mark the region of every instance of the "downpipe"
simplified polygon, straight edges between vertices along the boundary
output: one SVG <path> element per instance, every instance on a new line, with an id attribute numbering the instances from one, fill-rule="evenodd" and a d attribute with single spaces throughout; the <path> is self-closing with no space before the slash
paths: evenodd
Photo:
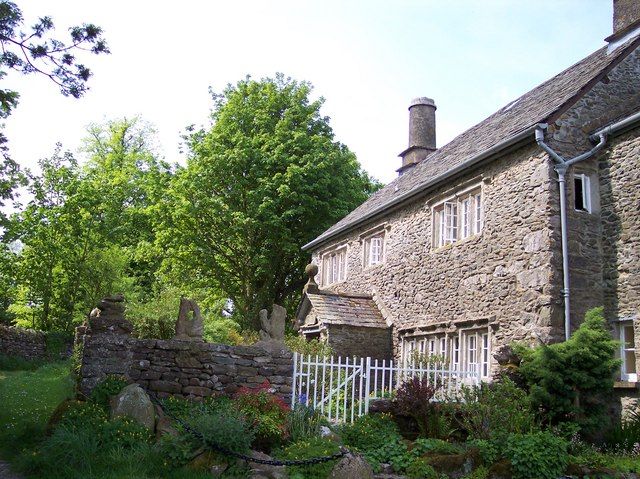
<path id="1" fill-rule="evenodd" d="M 570 318 L 571 306 L 569 260 L 568 241 L 568 227 L 566 197 L 566 174 L 570 166 L 590 158 L 603 148 L 606 142 L 606 132 L 601 132 L 598 136 L 598 144 L 590 150 L 569 160 L 565 159 L 544 142 L 544 131 L 549 126 L 546 124 L 539 124 L 535 130 L 535 138 L 536 142 L 553 160 L 555 164 L 554 168 L 558 176 L 560 204 L 561 242 L 562 253 L 563 287 L 562 293 L 564 300 L 564 318 L 565 340 L 569 339 L 571 332 L 571 325 Z"/>

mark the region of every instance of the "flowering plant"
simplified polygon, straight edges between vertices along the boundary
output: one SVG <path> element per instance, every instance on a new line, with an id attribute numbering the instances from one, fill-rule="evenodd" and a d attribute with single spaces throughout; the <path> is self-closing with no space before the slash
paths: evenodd
<path id="1" fill-rule="evenodd" d="M 256 388 L 241 387 L 234 397 L 236 403 L 247 422 L 252 428 L 255 434 L 258 445 L 269 450 L 272 445 L 280 443 L 287 437 L 286 419 L 290 408 L 281 398 L 272 393 L 273 390 L 269 382 L 266 380 Z"/>

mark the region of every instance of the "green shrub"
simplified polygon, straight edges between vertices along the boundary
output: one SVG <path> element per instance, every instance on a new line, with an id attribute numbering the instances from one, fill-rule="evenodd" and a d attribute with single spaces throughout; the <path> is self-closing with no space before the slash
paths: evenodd
<path id="1" fill-rule="evenodd" d="M 443 440 L 431 438 L 418 438 L 413 443 L 412 452 L 415 455 L 420 456 L 427 453 L 442 454 L 459 454 L 465 451 L 461 446 L 447 442 Z"/>
<path id="2" fill-rule="evenodd" d="M 149 442 L 152 438 L 152 434 L 149 430 L 132 419 L 124 417 L 117 418 L 105 423 L 100 430 L 100 441 L 103 447 L 109 449 L 116 447 L 121 448 L 130 449 L 138 444 Z"/>
<path id="3" fill-rule="evenodd" d="M 285 343 L 290 350 L 306 356 L 309 355 L 313 357 L 317 356 L 322 357 L 329 357 L 333 355 L 334 351 L 325 341 L 321 341 L 317 339 L 308 340 L 301 335 L 295 334 L 287 334 L 285 338 Z"/>
<path id="4" fill-rule="evenodd" d="M 406 469 L 405 473 L 409 478 L 414 479 L 438 479 L 439 476 L 435 470 L 425 459 L 421 458 L 415 458 L 409 465 Z"/>
<path id="5" fill-rule="evenodd" d="M 575 422 L 580 425 L 582 433 L 588 435 L 601 430 L 608 422 L 606 415 L 606 406 L 613 389 L 614 373 L 618 370 L 620 362 L 614 358 L 618 343 L 612 339 L 603 315 L 603 308 L 595 308 L 587 313 L 584 321 L 567 342 L 541 346 L 534 349 L 517 347 L 516 351 L 522 360 L 519 370 L 530 388 L 530 396 L 534 410 L 539 411 L 543 420 L 552 425 L 562 422 Z"/>
<path id="6" fill-rule="evenodd" d="M 483 464 L 489 466 L 496 462 L 501 456 L 501 449 L 496 441 L 487 440 L 483 439 L 475 439 L 467 442 L 466 444 L 468 448 L 477 448 L 479 451 L 480 457 L 482 460 Z"/>
<path id="7" fill-rule="evenodd" d="M 489 471 L 487 467 L 483 465 L 475 469 L 461 478 L 462 479 L 487 479 L 489 476 Z"/>
<path id="8" fill-rule="evenodd" d="M 195 415 L 203 414 L 228 413 L 238 415 L 234 408 L 233 401 L 229 398 L 224 396 L 204 398 L 202 401 L 197 401 L 171 396 L 161 400 L 162 405 L 169 415 L 177 417 L 184 420 L 188 420 Z"/>
<path id="9" fill-rule="evenodd" d="M 193 458 L 194 452 L 201 444 L 187 432 L 179 435 L 165 434 L 157 441 L 156 445 L 161 455 L 164 459 L 165 465 L 175 467 L 181 467 L 187 464 Z"/>
<path id="10" fill-rule="evenodd" d="M 564 471 L 567 465 L 569 457 L 567 450 L 568 445 L 565 440 L 545 431 L 529 434 L 515 434 L 510 436 L 505 446 L 505 455 L 511 464 L 514 479 L 557 479 Z"/>
<path id="11" fill-rule="evenodd" d="M 640 412 L 636 410 L 630 412 L 629 417 L 618 424 L 610 428 L 605 435 L 605 445 L 608 450 L 619 453 L 629 453 L 635 450 L 640 442 Z"/>
<path id="12" fill-rule="evenodd" d="M 363 452 L 373 451 L 383 446 L 388 443 L 401 441 L 402 438 L 400 434 L 397 426 L 389 414 L 376 414 L 374 415 L 364 415 L 357 419 L 351 424 L 344 424 L 340 430 L 340 434 L 345 445 Z"/>
<path id="13" fill-rule="evenodd" d="M 213 414 L 207 413 L 201 413 L 190 420 L 189 423 L 193 428 L 202 433 L 208 444 L 240 453 L 244 453 L 248 452 L 254 439 L 254 432 L 244 420 L 232 414 L 220 413 Z"/>
<path id="14" fill-rule="evenodd" d="M 490 384 L 483 383 L 482 385 L 469 388 L 464 388 L 459 401 L 453 404 L 455 411 L 452 415 L 460 428 L 467 432 L 470 439 L 485 439 L 496 438 L 503 441 L 509 434 L 522 434 L 532 432 L 535 428 L 535 416 L 531 409 L 531 404 L 526 392 L 518 387 L 512 380 L 505 376 Z"/>
<path id="15" fill-rule="evenodd" d="M 287 427 L 289 439 L 294 442 L 315 437 L 319 435 L 321 426 L 325 421 L 322 415 L 312 407 L 299 402 L 287 415 Z"/>
<path id="16" fill-rule="evenodd" d="M 333 441 L 326 439 L 317 437 L 311 439 L 294 442 L 279 452 L 277 455 L 279 459 L 288 460 L 298 460 L 329 456 L 338 453 L 340 450 L 339 446 Z M 317 464 L 300 466 L 288 466 L 287 470 L 291 479 L 299 478 L 310 479 L 325 479 L 329 474 L 337 462 L 337 460 L 333 460 Z"/>
<path id="17" fill-rule="evenodd" d="M 267 448 L 280 443 L 286 438 L 287 432 L 287 416 L 290 410 L 283 400 L 268 391 L 269 387 L 269 383 L 265 381 L 258 389 L 241 388 L 234 397 L 234 403 L 252 429 L 260 445 Z"/>
<path id="18" fill-rule="evenodd" d="M 97 384 L 91 392 L 90 401 L 106 409 L 109 409 L 109 402 L 111 397 L 118 394 L 122 389 L 128 385 L 128 381 L 124 377 L 116 375 L 107 375 L 101 382 Z"/>
<path id="19" fill-rule="evenodd" d="M 62 415 L 59 425 L 65 429 L 71 431 L 93 430 L 95 432 L 100 431 L 103 426 L 108 422 L 108 416 L 106 410 L 102 406 L 92 402 L 79 402 L 71 405 L 67 411 Z"/>
<path id="20" fill-rule="evenodd" d="M 399 387 L 393 400 L 394 413 L 411 417 L 415 420 L 420 430 L 420 434 L 424 437 L 444 437 L 448 431 L 446 431 L 447 427 L 440 403 L 433 400 L 442 387 L 442 383 L 434 378 L 425 375 L 421 377 L 417 376 L 408 379 Z"/>

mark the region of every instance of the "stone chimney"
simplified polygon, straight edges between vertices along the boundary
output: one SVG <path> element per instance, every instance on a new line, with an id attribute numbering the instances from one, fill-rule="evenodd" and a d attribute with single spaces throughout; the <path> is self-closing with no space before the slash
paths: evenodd
<path id="1" fill-rule="evenodd" d="M 435 115 L 436 107 L 432 99 L 425 97 L 420 97 L 411 101 L 409 108 L 409 141 L 408 148 L 398 155 L 402 158 L 402 166 L 397 170 L 401 175 L 407 170 L 419 163 L 436 150 L 436 140 Z"/>
<path id="2" fill-rule="evenodd" d="M 616 37 L 629 31 L 632 26 L 640 21 L 640 2 L 637 0 L 613 0 L 613 33 L 612 37 Z"/>

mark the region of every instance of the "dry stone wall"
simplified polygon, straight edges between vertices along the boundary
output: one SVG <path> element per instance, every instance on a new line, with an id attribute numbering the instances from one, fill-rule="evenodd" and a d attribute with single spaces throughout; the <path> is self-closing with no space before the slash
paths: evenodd
<path id="1" fill-rule="evenodd" d="M 8 356 L 15 356 L 31 360 L 36 359 L 40 359 L 46 356 L 46 342 L 44 332 L 15 327 L 11 327 L 0 325 L 0 354 Z"/>
<path id="2" fill-rule="evenodd" d="M 116 334 L 107 332 L 91 334 L 86 328 L 79 328 L 77 341 L 82 344 L 82 363 L 79 381 L 79 389 L 82 395 L 89 395 L 92 389 L 109 374 L 121 375 L 162 397 L 173 395 L 194 398 L 201 398 L 223 393 L 231 394 L 243 386 L 254 388 L 267 380 L 277 394 L 288 400 L 291 392 L 292 372 L 292 354 L 286 351 L 268 352 L 260 348 L 222 345 L 188 340 L 167 340 L 137 339 L 125 334 Z"/>
<path id="3" fill-rule="evenodd" d="M 47 333 L 40 331 L 10 326 L 0 325 L 0 354 L 7 356 L 14 356 L 29 360 L 36 360 L 50 358 L 70 357 L 71 353 L 71 341 L 66 341 L 57 337 L 55 352 L 48 349 Z"/>

